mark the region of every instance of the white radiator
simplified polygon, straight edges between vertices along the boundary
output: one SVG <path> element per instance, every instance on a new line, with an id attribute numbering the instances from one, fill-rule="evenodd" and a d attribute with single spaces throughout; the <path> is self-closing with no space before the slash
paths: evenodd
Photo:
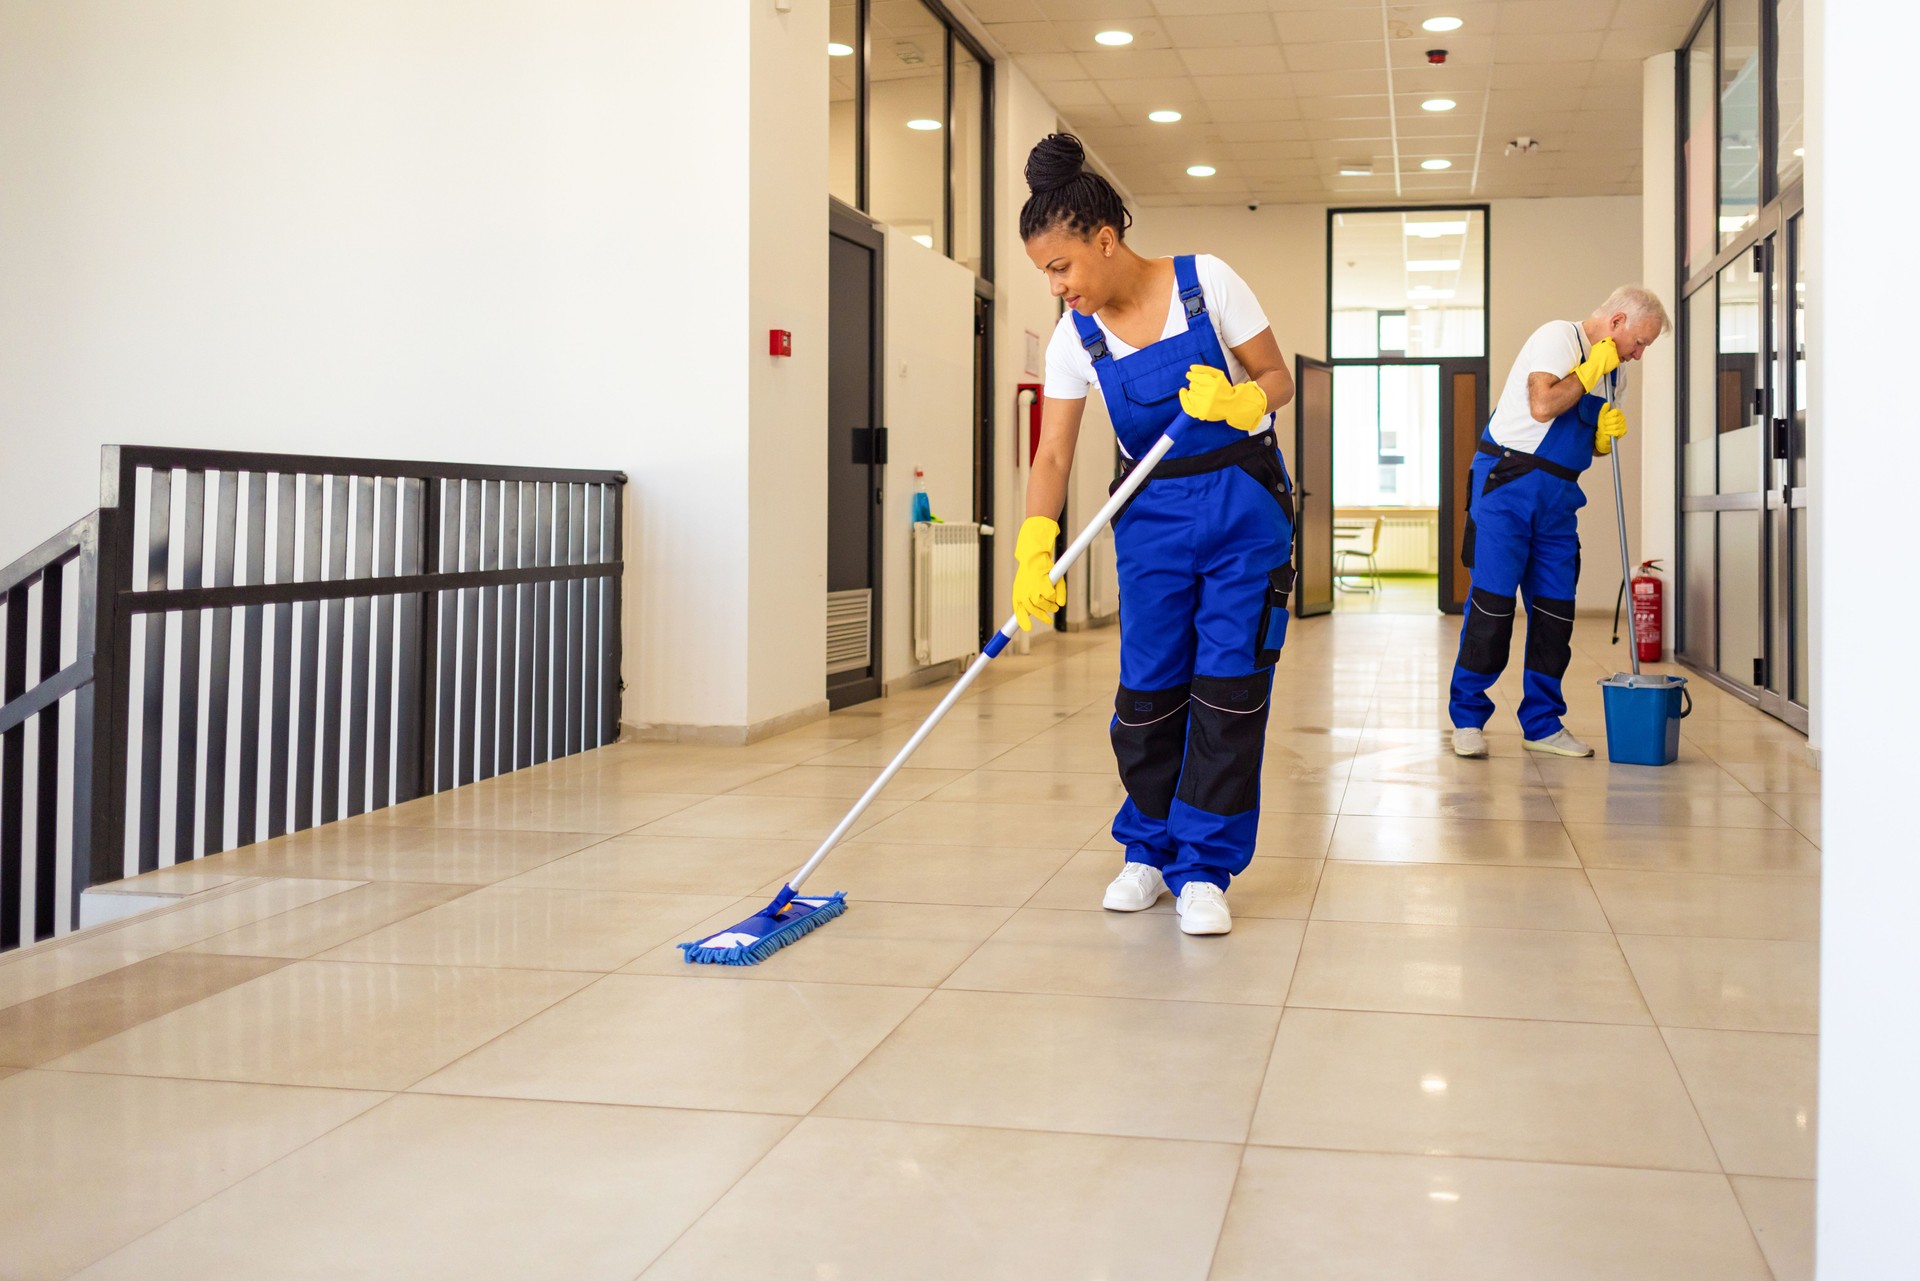
<path id="1" fill-rule="evenodd" d="M 827 623 L 827 675 L 867 668 L 871 663 L 871 589 L 856 589 L 829 593 Z"/>
<path id="2" fill-rule="evenodd" d="M 1102 529 L 1088 549 L 1087 560 L 1089 571 L 1089 615 L 1091 620 L 1106 619 L 1117 613 L 1119 605 L 1116 546 L 1111 525 Z"/>
<path id="3" fill-rule="evenodd" d="M 975 523 L 916 523 L 913 527 L 913 637 L 916 664 L 925 666 L 975 654 L 979 647 L 979 526 Z"/>
<path id="4" fill-rule="evenodd" d="M 1378 567 L 1381 572 L 1437 573 L 1437 521 L 1431 517 L 1386 517 L 1382 523 L 1377 559 Z"/>

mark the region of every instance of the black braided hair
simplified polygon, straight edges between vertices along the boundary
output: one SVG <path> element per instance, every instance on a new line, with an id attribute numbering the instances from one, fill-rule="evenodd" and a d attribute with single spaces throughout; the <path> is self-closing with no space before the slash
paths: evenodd
<path id="1" fill-rule="evenodd" d="M 1019 231 L 1023 242 L 1057 228 L 1075 231 L 1086 238 L 1103 226 L 1111 226 L 1122 240 L 1132 219 L 1117 191 L 1102 175 L 1085 168 L 1086 151 L 1077 136 L 1056 132 L 1043 138 L 1031 151 L 1024 173 L 1031 192 L 1020 213 Z"/>

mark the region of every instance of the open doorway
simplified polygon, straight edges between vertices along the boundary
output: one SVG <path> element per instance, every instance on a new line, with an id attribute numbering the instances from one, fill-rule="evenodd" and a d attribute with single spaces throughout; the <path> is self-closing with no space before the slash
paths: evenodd
<path id="1" fill-rule="evenodd" d="M 1331 530 L 1336 610 L 1401 613 L 1458 612 L 1467 577 L 1458 562 L 1458 538 L 1464 522 L 1465 476 L 1487 409 L 1488 285 L 1487 208 L 1332 210 L 1329 216 L 1328 339 L 1333 381 L 1333 517 Z"/>

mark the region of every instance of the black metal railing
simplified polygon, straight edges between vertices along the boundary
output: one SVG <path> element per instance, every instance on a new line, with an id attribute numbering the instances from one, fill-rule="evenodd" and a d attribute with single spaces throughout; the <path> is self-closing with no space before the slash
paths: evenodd
<path id="1" fill-rule="evenodd" d="M 614 741 L 619 728 L 622 474 L 126 446 L 103 450 L 101 508 L 0 573 L 0 949 L 70 928 L 85 887 L 362 813 Z"/>

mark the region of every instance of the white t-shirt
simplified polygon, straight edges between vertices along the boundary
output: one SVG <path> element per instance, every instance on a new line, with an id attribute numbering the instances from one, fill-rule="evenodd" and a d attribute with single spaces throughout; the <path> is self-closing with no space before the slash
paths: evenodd
<path id="1" fill-rule="evenodd" d="M 1537 371 L 1563 378 L 1587 357 L 1589 350 L 1582 327 L 1576 322 L 1552 321 L 1536 330 L 1524 345 L 1515 361 L 1491 419 L 1489 435 L 1499 446 L 1537 453 L 1552 423 L 1540 422 L 1533 417 L 1528 394 L 1528 378 Z M 1595 393 L 1618 405 L 1625 393 L 1624 370 L 1616 369 L 1595 388 Z"/>
<path id="2" fill-rule="evenodd" d="M 1197 254 L 1194 265 L 1210 319 L 1228 364 L 1226 372 L 1233 383 L 1247 381 L 1246 371 L 1230 350 L 1269 329 L 1269 323 L 1252 291 L 1236 273 L 1216 256 Z M 1098 385 L 1098 376 L 1080 338 L 1072 312 L 1063 314 L 1048 345 L 1044 396 L 1059 399 L 1085 399 L 1089 388 Z M 1170 293 L 1168 316 L 1160 337 L 1165 338 L 1186 332 L 1186 319 L 1176 282 Z M 1105 336 L 1110 354 L 1117 360 L 1138 350 L 1116 336 L 1097 315 L 1093 318 Z"/>

